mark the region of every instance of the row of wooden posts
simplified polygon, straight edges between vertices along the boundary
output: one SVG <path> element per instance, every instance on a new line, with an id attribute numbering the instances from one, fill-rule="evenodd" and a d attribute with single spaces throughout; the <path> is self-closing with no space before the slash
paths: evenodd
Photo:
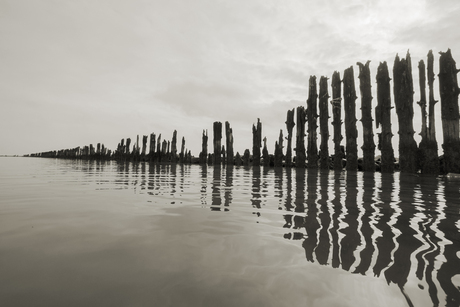
<path id="1" fill-rule="evenodd" d="M 353 66 L 345 69 L 342 80 L 338 71 L 333 73 L 331 82 L 332 94 L 331 100 L 328 91 L 328 77 L 320 77 L 318 92 L 316 76 L 311 76 L 309 80 L 307 107 L 302 106 L 287 111 L 286 126 L 288 136 L 284 139 L 282 128 L 273 154 L 269 154 L 266 145 L 266 138 L 262 139 L 262 124 L 259 119 L 252 129 L 253 137 L 252 156 L 248 148 L 241 156 L 238 152 L 234 154 L 232 129 L 229 122 L 225 122 L 226 145 L 222 144 L 222 122 L 213 122 L 213 153 L 208 152 L 208 135 L 206 130 L 203 131 L 201 152 L 198 158 L 192 157 L 191 152 L 185 149 L 185 141 L 183 137 L 180 154 L 177 149 L 177 132 L 174 131 L 172 141 L 161 140 L 161 133 L 157 138 L 155 134 L 150 135 L 149 154 L 146 153 L 148 136 L 143 136 L 141 148 L 138 135 L 137 141 L 130 151 L 131 139 L 121 140 L 116 150 L 112 152 L 99 143 L 95 149 L 92 145 L 79 148 L 35 154 L 30 156 L 69 158 L 106 159 L 182 163 L 254 165 L 318 168 L 324 169 L 376 171 L 392 172 L 398 168 L 401 172 L 434 174 L 443 173 L 460 173 L 459 91 L 456 65 L 449 48 L 448 52 L 440 52 L 439 65 L 439 85 L 441 105 L 441 117 L 444 142 L 442 146 L 444 153 L 443 157 L 438 157 L 438 147 L 435 130 L 435 101 L 433 87 L 435 76 L 433 70 L 434 57 L 431 50 L 427 55 L 427 67 L 422 59 L 419 63 L 420 106 L 422 117 L 421 142 L 418 146 L 414 138 L 413 118 L 414 114 L 414 89 L 412 77 L 411 57 L 408 51 L 406 58 L 395 57 L 393 69 L 393 85 L 394 107 L 391 102 L 390 76 L 386 62 L 380 63 L 376 73 L 377 91 L 377 103 L 373 120 L 372 113 L 372 100 L 369 61 L 365 64 L 357 63 L 359 70 L 359 88 L 361 95 L 361 120 L 363 131 L 362 159 L 358 157 L 356 105 L 356 95 Z M 399 126 L 399 163 L 396 163 L 392 142 L 391 113 L 395 107 Z M 329 101 L 332 106 L 332 119 L 334 151 L 330 155 L 328 146 L 329 136 Z M 377 128 L 381 127 L 381 131 L 378 135 L 378 148 L 381 153 L 380 159 L 376 161 L 373 127 L 374 120 Z M 341 114 L 344 110 L 345 146 L 342 146 L 342 127 Z M 318 149 L 317 121 L 319 117 L 320 144 Z M 294 126 L 296 129 L 295 149 L 292 138 Z M 283 153 L 285 139 L 287 143 L 285 153 Z M 428 84 L 428 100 L 426 94 L 426 84 Z"/>

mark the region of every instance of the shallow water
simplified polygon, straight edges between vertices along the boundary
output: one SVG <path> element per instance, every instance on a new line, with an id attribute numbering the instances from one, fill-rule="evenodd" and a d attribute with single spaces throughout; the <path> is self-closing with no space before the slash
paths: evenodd
<path id="1" fill-rule="evenodd" d="M 458 306 L 460 301 L 460 237 L 459 232 L 460 180 L 400 174 L 313 171 L 309 170 L 181 165 L 77 161 L 36 158 L 0 158 L 0 306 L 436 306 Z"/>

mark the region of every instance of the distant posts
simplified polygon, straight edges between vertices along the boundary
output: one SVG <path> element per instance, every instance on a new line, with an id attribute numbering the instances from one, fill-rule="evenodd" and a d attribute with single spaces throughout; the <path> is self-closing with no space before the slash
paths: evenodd
<path id="1" fill-rule="evenodd" d="M 359 67 L 359 73 L 361 100 L 361 110 L 362 116 L 361 120 L 363 128 L 363 146 L 361 147 L 363 151 L 363 171 L 368 171 L 375 172 L 375 147 L 373 130 L 372 125 L 373 120 L 372 117 L 372 104 L 371 83 L 370 72 L 369 65 L 370 61 L 367 61 L 365 65 L 358 62 L 357 64 Z"/>
<path id="2" fill-rule="evenodd" d="M 290 167 L 292 164 L 292 135 L 293 127 L 295 126 L 294 117 L 294 113 L 295 109 L 291 109 L 293 110 L 288 110 L 287 113 L 286 125 L 288 133 L 287 140 L 287 147 L 286 152 L 285 163 L 286 167 Z"/>
<path id="3" fill-rule="evenodd" d="M 260 166 L 261 155 L 260 148 L 263 146 L 261 145 L 262 139 L 262 125 L 259 118 L 258 117 L 257 124 L 253 125 L 252 129 L 253 133 L 253 166 Z"/>
<path id="4" fill-rule="evenodd" d="M 233 134 L 232 129 L 228 121 L 226 121 L 225 124 L 226 139 L 227 155 L 227 165 L 233 165 L 234 161 L 233 141 Z"/>
<path id="5" fill-rule="evenodd" d="M 356 94 L 354 80 L 353 65 L 344 71 L 343 85 L 344 89 L 344 99 L 345 121 L 346 145 L 346 170 L 355 171 L 358 167 L 357 144 L 356 111 L 356 104 L 355 106 Z"/>
<path id="6" fill-rule="evenodd" d="M 443 146 L 444 154 L 444 172 L 447 173 L 451 172 L 460 173 L 460 150 L 459 127 L 459 106 L 458 101 L 459 89 L 457 79 L 457 75 L 458 71 L 456 67 L 456 63 L 452 57 L 450 49 L 445 52 L 440 52 L 439 67 L 440 65 L 439 83 L 441 102 L 441 114 L 444 142 Z"/>
<path id="7" fill-rule="evenodd" d="M 318 118 L 317 109 L 317 96 L 316 76 L 310 76 L 309 83 L 309 93 L 307 101 L 307 110 L 306 110 L 308 126 L 307 147 L 307 152 L 308 168 L 313 169 L 318 168 L 318 159 L 317 136 L 317 116 Z"/>
<path id="8" fill-rule="evenodd" d="M 220 165 L 222 161 L 221 152 L 222 144 L 221 146 L 222 132 L 222 123 L 220 122 L 214 122 L 213 127 L 213 132 L 214 140 L 213 138 L 214 150 L 214 164 L 219 165 Z"/>
<path id="9" fill-rule="evenodd" d="M 305 144 L 305 130 L 306 116 L 306 112 L 303 106 L 299 106 L 298 108 L 297 106 L 297 116 L 296 139 L 296 167 L 299 168 L 305 168 L 306 155 Z"/>
<path id="10" fill-rule="evenodd" d="M 377 85 L 377 105 L 375 110 L 376 126 L 377 129 L 381 124 L 381 132 L 379 135 L 379 140 L 378 147 L 381 152 L 381 172 L 394 172 L 394 153 L 391 140 L 393 135 L 391 129 L 391 107 L 390 80 L 387 64 L 388 63 L 384 62 L 379 64 L 376 77 Z"/>
<path id="11" fill-rule="evenodd" d="M 328 144 L 329 136 L 328 123 L 329 117 L 328 106 L 328 102 L 329 96 L 327 87 L 328 87 L 327 81 L 327 77 L 321 76 L 319 84 L 319 106 L 320 128 L 321 140 L 319 156 L 320 162 L 320 169 L 329 169 L 329 155 Z"/>
<path id="12" fill-rule="evenodd" d="M 331 83 L 332 89 L 332 99 L 331 103 L 332 107 L 333 119 L 332 124 L 334 128 L 334 135 L 333 139 L 334 145 L 334 170 L 342 170 L 343 167 L 342 162 L 343 156 L 341 148 L 341 142 L 343 138 L 341 131 L 342 122 L 341 119 L 341 86 L 340 73 L 336 71 L 333 74 Z"/>
<path id="13" fill-rule="evenodd" d="M 398 115 L 399 131 L 399 163 L 401 172 L 416 173 L 418 170 L 418 148 L 413 136 L 415 132 L 413 128 L 413 118 L 414 114 L 413 107 L 413 85 L 411 67 L 411 60 L 410 55 L 408 52 L 405 59 L 400 59 L 398 55 L 396 55 L 393 71 L 394 95 L 397 117 Z"/>
<path id="14" fill-rule="evenodd" d="M 205 164 L 207 163 L 208 153 L 208 137 L 207 130 L 203 130 L 202 137 L 202 151 L 200 152 L 199 159 L 199 163 L 201 164 Z"/>

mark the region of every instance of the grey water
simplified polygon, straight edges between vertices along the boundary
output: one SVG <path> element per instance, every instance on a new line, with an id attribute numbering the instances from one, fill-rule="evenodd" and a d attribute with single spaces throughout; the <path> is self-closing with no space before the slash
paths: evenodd
<path id="1" fill-rule="evenodd" d="M 460 306 L 460 287 L 460 179 L 417 175 L 322 171 L 288 168 L 216 167 L 212 166 L 106 162 L 36 158 L 0 158 L 0 306 Z"/>

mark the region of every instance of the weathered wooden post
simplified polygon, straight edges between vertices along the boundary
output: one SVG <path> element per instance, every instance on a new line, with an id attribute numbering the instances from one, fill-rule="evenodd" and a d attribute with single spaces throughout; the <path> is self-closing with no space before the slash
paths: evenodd
<path id="1" fill-rule="evenodd" d="M 243 159 L 243 165 L 245 166 L 249 166 L 250 154 L 249 148 L 248 150 L 247 148 L 244 152 Z"/>
<path id="2" fill-rule="evenodd" d="M 263 139 L 263 142 L 264 144 L 262 153 L 263 157 L 263 166 L 268 167 L 270 164 L 270 160 L 268 151 L 267 146 L 267 140 L 265 136 Z"/>
<path id="3" fill-rule="evenodd" d="M 156 162 L 161 162 L 162 158 L 162 152 L 161 145 L 162 147 L 161 139 L 161 135 L 160 133 L 157 139 L 157 143 L 156 158 Z"/>
<path id="4" fill-rule="evenodd" d="M 237 166 L 241 166 L 243 163 L 243 161 L 240 154 L 239 153 L 238 151 L 235 156 L 235 165 Z"/>
<path id="5" fill-rule="evenodd" d="M 281 167 L 283 163 L 282 161 L 283 159 L 283 134 L 282 129 L 280 129 L 279 140 L 276 142 L 275 143 L 274 162 L 274 166 L 277 167 Z"/>
<path id="6" fill-rule="evenodd" d="M 153 133 L 151 133 L 150 138 L 150 149 L 149 151 L 150 161 L 153 161 L 154 159 L 156 143 L 155 145 L 156 138 L 156 135 Z"/>
<path id="7" fill-rule="evenodd" d="M 320 128 L 321 140 L 319 156 L 320 156 L 320 169 L 329 169 L 329 154 L 328 145 L 329 135 L 328 122 L 329 118 L 328 101 L 329 97 L 328 90 L 327 77 L 321 76 L 319 84 L 319 106 Z"/>
<path id="8" fill-rule="evenodd" d="M 306 111 L 308 126 L 307 133 L 308 131 L 307 142 L 307 152 L 308 168 L 313 169 L 318 168 L 318 159 L 317 136 L 317 116 L 318 118 L 317 109 L 317 96 L 316 76 L 310 76 L 309 81 L 309 93 L 307 101 L 307 107 Z"/>
<path id="9" fill-rule="evenodd" d="M 225 166 L 226 162 L 226 152 L 225 147 L 226 146 L 222 145 L 221 152 L 222 159 L 221 160 L 222 164 L 224 164 Z"/>
<path id="10" fill-rule="evenodd" d="M 202 137 L 202 150 L 199 156 L 199 163 L 202 164 L 206 164 L 207 162 L 208 152 L 207 147 L 208 149 L 208 135 L 207 130 L 203 130 Z"/>
<path id="11" fill-rule="evenodd" d="M 167 149 L 165 155 L 166 159 L 165 160 L 166 162 L 170 162 L 171 160 L 171 155 L 170 151 L 171 141 L 168 140 L 167 143 Z"/>
<path id="12" fill-rule="evenodd" d="M 398 115 L 399 131 L 399 163 L 401 172 L 416 173 L 418 170 L 418 148 L 413 136 L 415 132 L 413 128 L 413 118 L 414 114 L 413 107 L 413 84 L 411 66 L 411 60 L 409 52 L 407 52 L 406 59 L 401 59 L 396 54 L 393 71 L 394 95 L 397 117 Z"/>
<path id="13" fill-rule="evenodd" d="M 296 139 L 296 167 L 299 168 L 305 168 L 306 155 L 305 144 L 305 130 L 306 116 L 306 112 L 303 106 L 299 106 L 298 108 L 297 106 L 297 116 Z"/>
<path id="14" fill-rule="evenodd" d="M 147 135 L 143 135 L 142 146 L 142 150 L 141 154 L 142 160 L 145 160 L 146 152 L 147 141 L 148 137 Z"/>
<path id="15" fill-rule="evenodd" d="M 180 163 L 185 163 L 186 157 L 186 153 L 184 153 L 185 149 L 185 139 L 183 136 L 182 140 L 181 149 L 179 160 Z"/>
<path id="16" fill-rule="evenodd" d="M 457 78 L 457 73 L 459 72 L 456 67 L 456 63 L 452 57 L 450 48 L 445 52 L 440 52 L 439 67 L 440 67 L 439 78 L 439 83 L 441 103 L 441 115 L 444 141 L 443 145 L 444 157 L 444 173 L 460 173 L 460 150 L 459 127 L 459 107 L 458 100 L 459 90 Z"/>
<path id="17" fill-rule="evenodd" d="M 292 164 L 292 135 L 293 127 L 295 126 L 294 117 L 294 113 L 295 109 L 293 109 L 287 111 L 287 116 L 286 125 L 288 133 L 287 142 L 287 147 L 286 152 L 285 163 L 286 167 L 290 167 Z"/>
<path id="18" fill-rule="evenodd" d="M 131 139 L 129 138 L 126 139 L 126 144 L 125 159 L 128 158 L 130 158 L 130 149 Z"/>
<path id="19" fill-rule="evenodd" d="M 357 170 L 358 166 L 357 141 L 356 112 L 356 107 L 355 100 L 357 99 L 356 94 L 354 80 L 353 66 L 351 66 L 344 71 L 343 85 L 345 120 L 346 148 L 346 170 L 353 171 Z"/>
<path id="20" fill-rule="evenodd" d="M 394 172 L 394 153 L 391 139 L 393 135 L 391 129 L 391 108 L 390 80 L 387 64 L 388 63 L 384 62 L 379 64 L 376 77 L 377 85 L 377 105 L 375 110 L 376 128 L 380 125 L 382 126 L 379 138 L 378 148 L 381 152 L 381 172 Z"/>
<path id="21" fill-rule="evenodd" d="M 222 161 L 221 152 L 222 127 L 222 123 L 220 122 L 214 122 L 213 126 L 213 130 L 214 142 L 213 141 L 214 147 L 214 164 L 219 165 L 220 165 Z"/>
<path id="22" fill-rule="evenodd" d="M 342 170 L 343 166 L 342 162 L 343 156 L 341 148 L 341 142 L 343 138 L 341 131 L 342 122 L 341 119 L 341 86 L 340 73 L 336 71 L 333 74 L 331 83 L 332 89 L 332 99 L 331 103 L 332 107 L 333 119 L 332 124 L 334 128 L 334 136 L 333 140 L 334 144 L 334 170 Z"/>
<path id="23" fill-rule="evenodd" d="M 233 165 L 234 156 L 233 145 L 233 134 L 232 129 L 228 121 L 226 121 L 225 124 L 226 137 L 227 155 L 227 164 L 229 165 Z"/>
<path id="24" fill-rule="evenodd" d="M 261 142 L 262 144 L 262 125 L 259 118 L 258 117 L 257 123 L 255 126 L 254 123 L 252 128 L 253 136 L 253 165 L 256 166 L 260 166 L 261 155 L 260 148 L 262 147 Z"/>
<path id="25" fill-rule="evenodd" d="M 172 139 L 171 144 L 171 151 L 170 153 L 171 159 L 170 159 L 172 163 L 176 163 L 177 161 L 177 132 L 178 131 L 174 130 Z"/>
<path id="26" fill-rule="evenodd" d="M 168 149 L 168 145 L 169 141 L 163 140 L 162 144 L 161 153 L 161 162 L 163 162 L 163 158 L 166 158 L 165 161 L 167 162 L 167 152 L 169 151 Z"/>
<path id="27" fill-rule="evenodd" d="M 420 159 L 420 167 L 422 173 L 431 174 L 439 174 L 439 162 L 437 150 L 438 150 L 434 127 L 434 105 L 436 102 L 433 95 L 433 83 L 434 79 L 433 66 L 433 57 L 431 49 L 428 56 L 428 79 L 430 100 L 429 105 L 429 127 L 427 121 L 427 113 L 426 86 L 425 65 L 423 60 L 420 60 L 418 66 L 419 70 L 420 100 L 418 103 L 420 105 L 422 116 L 422 129 L 420 134 L 422 139 L 419 145 Z"/>
<path id="28" fill-rule="evenodd" d="M 375 148 L 373 128 L 372 121 L 373 123 L 372 114 L 372 102 L 371 85 L 370 70 L 369 65 L 370 61 L 367 61 L 365 65 L 359 62 L 357 64 L 359 67 L 359 73 L 361 100 L 361 115 L 362 113 L 361 121 L 363 128 L 363 146 L 361 147 L 363 151 L 363 171 L 368 171 L 375 172 Z"/>

